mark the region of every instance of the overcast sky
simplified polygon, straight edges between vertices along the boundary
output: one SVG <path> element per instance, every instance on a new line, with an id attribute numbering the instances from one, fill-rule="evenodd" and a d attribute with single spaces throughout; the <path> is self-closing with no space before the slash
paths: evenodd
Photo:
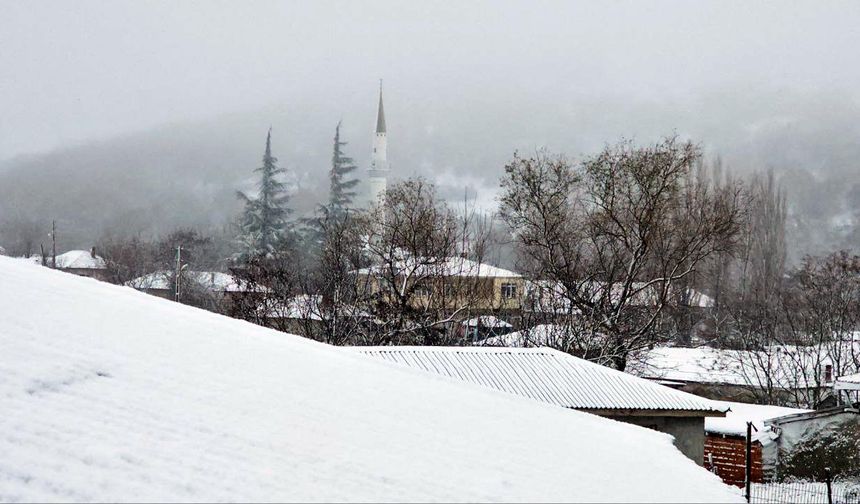
<path id="1" fill-rule="evenodd" d="M 368 101 L 380 77 L 399 103 L 420 103 L 424 110 L 472 100 L 521 107 L 536 96 L 545 102 L 587 101 L 680 102 L 729 90 L 725 108 L 735 107 L 731 97 L 739 92 L 839 94 L 857 103 L 860 90 L 860 2 L 571 2 L 468 2 L 270 1 L 48 1 L 0 0 L 0 159 L 138 131 L 166 123 L 200 119 L 278 104 Z"/>

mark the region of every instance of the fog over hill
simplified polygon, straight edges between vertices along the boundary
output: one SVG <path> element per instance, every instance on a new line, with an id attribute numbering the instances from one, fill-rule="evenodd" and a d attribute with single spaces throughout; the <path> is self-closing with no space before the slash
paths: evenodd
<path id="1" fill-rule="evenodd" d="M 754 97 L 735 91 L 669 103 L 612 99 L 592 101 L 573 97 L 558 104 L 532 95 L 506 102 L 495 100 L 428 103 L 397 88 L 386 93 L 392 171 L 396 177 L 424 176 L 438 183 L 440 193 L 454 204 L 461 204 L 465 193 L 482 209 L 492 212 L 499 177 L 515 149 L 527 154 L 542 146 L 577 159 L 624 137 L 647 143 L 664 134 L 677 134 L 700 142 L 708 157 L 720 156 L 725 166 L 739 174 L 773 167 L 789 195 L 794 256 L 828 247 L 855 247 L 860 239 L 856 230 L 860 197 L 859 104 L 844 97 L 817 98 L 802 94 L 776 93 Z M 368 166 L 375 97 L 369 94 L 364 103 L 309 101 L 183 123 L 4 161 L 0 167 L 0 209 L 4 220 L 24 216 L 44 224 L 56 218 L 66 247 L 84 247 L 108 232 L 156 235 L 181 225 L 215 230 L 227 226 L 240 208 L 234 192 L 253 187 L 253 169 L 259 165 L 267 127 L 273 126 L 273 151 L 290 173 L 294 187 L 293 206 L 301 216 L 325 198 L 334 124 L 343 117 L 347 149 L 363 170 Z"/>
<path id="2" fill-rule="evenodd" d="M 808 3 L 690 2 L 662 0 L 652 2 L 478 1 L 419 5 L 385 0 L 348 3 L 324 0 L 313 2 L 98 2 L 77 2 L 0 2 L 0 67 L 12 70 L 0 76 L 0 222 L 25 221 L 43 234 L 56 218 L 63 248 L 87 246 L 106 232 L 158 234 L 177 226 L 222 229 L 239 210 L 234 191 L 248 188 L 261 157 L 266 131 L 272 125 L 274 153 L 295 178 L 294 208 L 302 215 L 324 196 L 334 125 L 342 118 L 348 153 L 366 170 L 370 156 L 378 79 L 383 77 L 392 174 L 399 177 L 423 175 L 438 183 L 440 194 L 459 204 L 465 193 L 490 212 L 503 166 L 516 149 L 528 154 L 541 146 L 577 158 L 628 137 L 642 144 L 671 133 L 700 142 L 708 156 L 718 156 L 738 174 L 773 167 L 789 193 L 792 255 L 857 244 L 856 215 L 860 200 L 860 176 L 857 169 L 860 108 L 860 68 L 856 64 L 858 3 Z"/>

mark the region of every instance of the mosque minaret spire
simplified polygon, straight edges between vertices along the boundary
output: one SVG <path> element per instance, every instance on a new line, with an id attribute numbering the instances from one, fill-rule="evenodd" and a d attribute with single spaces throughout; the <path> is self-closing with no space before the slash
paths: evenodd
<path id="1" fill-rule="evenodd" d="M 373 141 L 373 150 L 371 158 L 371 163 L 368 173 L 368 199 L 371 204 L 379 202 L 381 197 L 383 197 L 387 188 L 387 182 L 389 171 L 389 166 L 387 158 L 387 136 L 386 125 L 383 102 L 382 85 L 382 80 L 380 80 L 379 97 L 375 135 Z"/>

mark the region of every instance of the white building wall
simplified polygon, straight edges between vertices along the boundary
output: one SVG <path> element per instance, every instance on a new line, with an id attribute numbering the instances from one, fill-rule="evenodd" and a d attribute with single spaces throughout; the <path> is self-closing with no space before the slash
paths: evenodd
<path id="1" fill-rule="evenodd" d="M 367 194 L 368 204 L 374 204 L 379 202 L 380 196 L 384 194 L 387 188 L 387 181 L 389 170 L 387 158 L 387 136 L 385 132 L 375 133 L 373 145 L 373 151 L 371 161 L 371 167 L 368 171 Z"/>

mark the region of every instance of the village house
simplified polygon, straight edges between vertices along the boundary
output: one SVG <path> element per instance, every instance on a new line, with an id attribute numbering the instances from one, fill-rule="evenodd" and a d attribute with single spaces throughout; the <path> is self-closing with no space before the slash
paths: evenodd
<path id="1" fill-rule="evenodd" d="M 396 261 L 391 264 L 364 268 L 357 271 L 358 283 L 366 288 L 369 294 L 391 297 L 390 290 L 395 289 L 411 289 L 410 303 L 419 307 L 429 306 L 451 311 L 463 311 L 464 319 L 480 315 L 495 315 L 516 326 L 519 318 L 524 287 L 523 276 L 513 271 L 460 257 L 443 258 L 412 258 Z"/>
<path id="2" fill-rule="evenodd" d="M 391 362 L 566 408 L 578 410 L 667 433 L 674 437 L 677 449 L 701 466 L 704 460 L 705 432 L 704 427 L 706 417 L 723 417 L 727 408 L 719 403 L 682 392 L 548 348 L 452 347 L 349 347 L 349 350 Z"/>
<path id="3" fill-rule="evenodd" d="M 81 276 L 92 278 L 103 281 L 107 281 L 109 276 L 105 261 L 99 254 L 98 256 L 94 247 L 89 250 L 72 250 L 56 255 L 56 269 L 65 272 Z M 54 258 L 50 256 L 33 255 L 26 258 L 20 258 L 23 260 L 48 267 L 54 267 Z"/>
<path id="4" fill-rule="evenodd" d="M 322 295 L 315 295 L 301 294 L 289 298 L 284 301 L 270 296 L 262 296 L 256 309 L 256 321 L 262 325 L 293 334 L 301 335 L 313 339 L 322 340 L 335 315 L 332 308 L 325 303 Z M 351 305 L 341 305 L 337 316 L 351 321 L 352 324 L 360 324 L 373 325 L 373 317 L 367 312 Z"/>
<path id="5" fill-rule="evenodd" d="M 216 311 L 224 311 L 235 301 L 240 297 L 251 296 L 257 296 L 261 297 L 269 290 L 264 286 L 239 280 L 231 274 L 211 271 L 183 271 L 180 283 L 180 297 L 204 308 Z M 167 299 L 175 299 L 176 291 L 175 274 L 171 271 L 164 270 L 151 273 L 134 279 L 125 283 L 125 285 L 148 294 Z"/>

